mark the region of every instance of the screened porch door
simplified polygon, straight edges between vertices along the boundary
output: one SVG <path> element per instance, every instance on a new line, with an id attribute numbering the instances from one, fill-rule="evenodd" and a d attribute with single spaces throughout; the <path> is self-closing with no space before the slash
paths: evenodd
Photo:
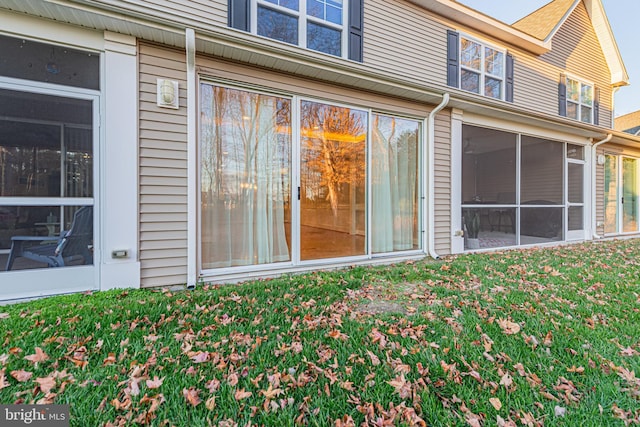
<path id="1" fill-rule="evenodd" d="M 94 147 L 97 136 L 96 122 L 98 107 L 97 96 L 73 90 L 64 92 L 47 88 L 38 89 L 7 83 L 0 86 L 0 301 L 89 290 L 97 287 L 93 256 L 94 242 Z"/>

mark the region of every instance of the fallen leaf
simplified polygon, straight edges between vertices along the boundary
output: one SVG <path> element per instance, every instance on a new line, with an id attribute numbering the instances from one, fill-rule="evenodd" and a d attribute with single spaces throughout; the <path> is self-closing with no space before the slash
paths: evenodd
<path id="1" fill-rule="evenodd" d="M 511 321 L 507 319 L 498 319 L 497 321 L 498 325 L 502 328 L 503 332 L 508 335 L 517 334 L 520 330 L 521 328 L 519 324 Z"/>
<path id="2" fill-rule="evenodd" d="M 205 407 L 209 410 L 211 411 L 212 410 L 216 407 L 216 402 L 215 404 L 216 398 L 215 396 L 211 396 L 210 399 L 209 397 L 205 403 Z"/>
<path id="3" fill-rule="evenodd" d="M 584 373 L 585 369 L 585 368 L 581 366 L 579 367 L 571 366 L 573 367 L 567 368 L 568 373 L 569 372 L 581 374 Z"/>
<path id="4" fill-rule="evenodd" d="M 189 389 L 184 388 L 183 391 L 183 395 L 187 402 L 193 406 L 195 407 L 196 406 L 201 403 L 201 400 L 198 395 L 199 394 L 198 390 L 192 387 Z"/>
<path id="5" fill-rule="evenodd" d="M 502 408 L 502 404 L 499 398 L 490 398 L 489 401 L 494 408 L 498 411 Z"/>
<path id="6" fill-rule="evenodd" d="M 33 374 L 30 372 L 22 370 L 15 370 L 11 372 L 11 376 L 15 379 L 20 382 L 24 382 L 30 380 Z"/>
<path id="7" fill-rule="evenodd" d="M 0 370 L 0 389 L 2 389 L 10 386 L 10 385 L 5 375 L 5 369 L 1 369 L 3 370 Z"/>
<path id="8" fill-rule="evenodd" d="M 146 386 L 150 389 L 155 389 L 159 388 L 162 384 L 163 383 L 163 379 L 160 379 L 156 376 L 155 375 L 153 380 L 146 380 Z"/>
<path id="9" fill-rule="evenodd" d="M 513 380 L 509 373 L 505 373 L 502 377 L 499 384 L 504 386 L 504 387 L 508 389 L 513 383 Z"/>
<path id="10" fill-rule="evenodd" d="M 243 388 L 244 389 L 237 390 L 234 395 L 235 399 L 239 401 L 240 400 L 250 397 L 252 394 L 252 392 L 248 392 Z"/>
<path id="11" fill-rule="evenodd" d="M 371 362 L 373 366 L 377 366 L 381 363 L 379 358 L 372 352 L 369 350 L 367 350 L 367 354 L 371 360 Z"/>
<path id="12" fill-rule="evenodd" d="M 402 399 L 407 398 L 411 396 L 411 383 L 407 382 L 403 374 L 399 375 L 394 380 L 388 381 L 388 385 L 389 384 L 394 387 L 396 391 Z"/>
<path id="13" fill-rule="evenodd" d="M 50 392 L 56 385 L 55 378 L 48 376 L 49 377 L 40 378 L 36 378 L 35 381 L 39 386 L 42 392 L 46 394 Z"/>
<path id="14" fill-rule="evenodd" d="M 266 399 L 273 399 L 283 393 L 283 390 L 279 388 L 273 388 L 272 384 L 269 384 L 269 386 L 267 390 L 260 390 L 260 393 L 264 395 Z"/>
<path id="15" fill-rule="evenodd" d="M 26 356 L 23 358 L 29 361 L 30 361 L 36 365 L 36 367 L 39 362 L 43 362 L 49 359 L 48 355 L 39 347 L 35 347 L 35 353 L 31 355 Z"/>

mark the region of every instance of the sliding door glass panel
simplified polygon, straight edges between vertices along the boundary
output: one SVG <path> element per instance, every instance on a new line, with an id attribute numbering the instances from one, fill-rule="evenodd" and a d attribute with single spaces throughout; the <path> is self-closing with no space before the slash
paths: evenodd
<path id="1" fill-rule="evenodd" d="M 605 155 L 605 182 L 604 195 L 605 233 L 618 233 L 618 220 L 619 216 L 618 207 L 618 178 L 619 174 L 618 169 L 618 157 L 611 155 Z"/>
<path id="2" fill-rule="evenodd" d="M 563 219 L 564 207 L 527 207 L 521 207 L 520 214 L 520 243 L 524 245 L 564 240 L 564 232 Z"/>
<path id="3" fill-rule="evenodd" d="M 380 253 L 415 249 L 419 249 L 418 227 L 419 209 L 418 196 L 419 168 L 418 143 L 421 125 L 417 121 L 376 114 L 373 114 L 372 132 L 372 164 L 371 168 L 372 210 L 371 241 L 373 253 Z"/>
<path id="4" fill-rule="evenodd" d="M 0 89 L 0 269 L 18 270 L 93 264 L 93 259 L 93 192 L 93 106 L 92 101 L 25 92 Z M 69 206 L 65 198 L 87 198 L 86 205 Z M 22 198 L 25 202 L 16 202 L 16 198 Z M 46 197 L 46 203 L 37 201 Z M 2 198 L 12 198 L 4 202 Z"/>
<path id="5" fill-rule="evenodd" d="M 201 211 L 201 249 L 203 269 L 283 262 L 291 260 L 291 225 L 290 221 L 291 167 L 291 100 L 274 96 L 214 86 L 203 82 L 200 87 L 201 113 L 200 136 L 201 161 L 200 169 Z"/>
<path id="6" fill-rule="evenodd" d="M 366 180 L 366 148 L 367 112 L 309 101 L 301 101 L 300 156 L 300 235 L 301 259 L 305 260 L 363 255 L 367 253 L 366 242 L 366 200 L 365 196 Z"/>
<path id="7" fill-rule="evenodd" d="M 507 205 L 516 203 L 516 134 L 466 125 L 463 125 L 462 185 L 462 204 L 498 204 Z"/>
<path id="8" fill-rule="evenodd" d="M 522 136 L 521 151 L 521 204 L 528 205 L 558 205 L 564 203 L 563 192 L 563 178 L 564 144 L 528 136 Z"/>
<path id="9" fill-rule="evenodd" d="M 627 158 L 623 158 L 622 163 L 623 189 L 622 187 L 623 207 L 623 232 L 634 232 L 638 230 L 638 178 L 637 163 L 636 159 Z"/>

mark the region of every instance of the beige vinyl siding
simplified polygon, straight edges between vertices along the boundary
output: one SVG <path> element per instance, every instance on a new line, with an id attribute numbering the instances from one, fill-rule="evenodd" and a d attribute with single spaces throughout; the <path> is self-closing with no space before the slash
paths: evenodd
<path id="1" fill-rule="evenodd" d="M 140 97 L 139 128 L 140 172 L 140 242 L 141 286 L 146 287 L 186 283 L 187 269 L 187 128 L 186 103 L 186 69 L 184 53 L 147 44 L 139 44 L 139 75 Z M 180 89 L 180 109 L 176 110 L 156 106 L 156 78 L 170 78 L 178 81 Z"/>
<path id="2" fill-rule="evenodd" d="M 612 128 L 612 94 L 610 72 L 585 6 L 580 3 L 558 31 L 552 41 L 553 50 L 539 57 L 521 52 L 515 52 L 514 83 L 514 104 L 524 108 L 530 108 L 547 114 L 558 115 L 558 85 L 561 73 L 567 73 L 571 76 L 590 82 L 600 89 L 600 126 Z"/>
<path id="3" fill-rule="evenodd" d="M 443 255 L 451 254 L 451 142 L 451 110 L 443 110 L 436 115 L 435 122 L 435 215 L 435 249 L 438 254 Z"/>
<path id="4" fill-rule="evenodd" d="M 174 17 L 187 19 L 200 22 L 205 25 L 223 26 L 227 25 L 227 0 L 120 0 L 117 4 L 133 12 L 144 12 L 144 14 L 164 19 L 175 20 Z M 98 0 L 97 3 L 101 3 L 109 7 L 113 5 L 114 1 L 110 0 Z"/>
<path id="5" fill-rule="evenodd" d="M 405 1 L 365 0 L 363 54 L 364 64 L 394 76 L 401 76 L 409 80 L 426 84 L 442 86 L 446 84 L 446 42 L 447 26 L 436 20 L 423 9 Z"/>

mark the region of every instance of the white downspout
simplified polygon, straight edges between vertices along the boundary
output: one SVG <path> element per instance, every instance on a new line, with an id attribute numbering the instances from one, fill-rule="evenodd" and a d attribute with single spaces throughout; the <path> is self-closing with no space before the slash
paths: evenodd
<path id="1" fill-rule="evenodd" d="M 596 175 L 597 153 L 597 147 L 611 140 L 613 135 L 609 133 L 606 138 L 605 138 L 592 144 L 591 175 L 591 215 L 592 219 L 591 223 L 592 229 L 592 235 L 593 239 L 600 239 L 601 237 L 596 233 L 597 227 L 597 213 L 596 204 L 597 206 L 596 197 L 597 197 L 596 190 Z"/>
<path id="2" fill-rule="evenodd" d="M 188 188 L 187 205 L 187 289 L 195 289 L 197 281 L 197 253 L 196 249 L 197 245 L 197 205 L 198 201 L 197 194 L 197 134 L 196 129 L 197 103 L 196 98 L 197 94 L 195 60 L 195 31 L 188 27 L 185 32 L 187 76 L 187 169 Z"/>
<path id="3" fill-rule="evenodd" d="M 429 179 L 428 186 L 428 204 L 427 208 L 428 214 L 427 229 L 428 237 L 428 254 L 435 259 L 440 258 L 435 249 L 435 151 L 435 117 L 437 113 L 447 106 L 450 98 L 449 94 L 445 93 L 440 104 L 435 107 L 430 113 L 428 117 L 428 133 L 427 138 L 428 150 L 427 154 L 428 158 L 428 175 Z"/>

